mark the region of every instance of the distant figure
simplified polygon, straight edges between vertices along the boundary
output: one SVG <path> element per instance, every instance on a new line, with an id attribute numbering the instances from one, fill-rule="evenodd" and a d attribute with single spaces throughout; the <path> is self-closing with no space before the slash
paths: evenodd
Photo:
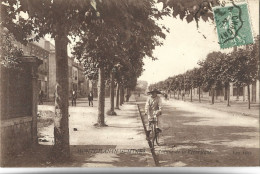
<path id="1" fill-rule="evenodd" d="M 166 101 L 167 99 L 168 101 L 168 96 L 166 92 L 164 95 Z"/>
<path id="2" fill-rule="evenodd" d="M 39 104 L 43 104 L 43 98 L 44 94 L 42 90 L 40 90 L 39 95 Z"/>
<path id="3" fill-rule="evenodd" d="M 76 104 L 77 94 L 75 90 L 73 90 L 72 93 L 72 106 L 76 106 Z"/>
<path id="4" fill-rule="evenodd" d="M 129 102 L 130 95 L 128 94 L 126 94 L 125 98 L 126 102 Z"/>
<path id="5" fill-rule="evenodd" d="M 185 93 L 183 91 L 182 96 L 182 100 L 185 100 Z"/>
<path id="6" fill-rule="evenodd" d="M 88 95 L 89 105 L 90 107 L 90 103 L 93 108 L 93 93 L 91 91 Z"/>

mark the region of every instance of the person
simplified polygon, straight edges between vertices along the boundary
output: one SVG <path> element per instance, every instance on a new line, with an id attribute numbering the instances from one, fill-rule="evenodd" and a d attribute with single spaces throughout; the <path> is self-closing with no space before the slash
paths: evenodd
<path id="1" fill-rule="evenodd" d="M 90 103 L 93 108 L 93 93 L 91 91 L 88 95 L 89 105 L 90 107 Z"/>
<path id="2" fill-rule="evenodd" d="M 76 104 L 77 94 L 75 90 L 73 90 L 72 93 L 72 106 L 76 106 Z"/>
<path id="3" fill-rule="evenodd" d="M 155 114 L 157 118 L 157 130 L 158 132 L 162 132 L 162 131 L 159 127 L 160 124 L 158 124 L 160 119 L 159 119 L 158 115 L 159 117 L 162 113 L 162 103 L 161 98 L 157 95 L 162 93 L 156 89 L 154 89 L 151 91 L 147 93 L 152 95 L 148 97 L 148 98 L 145 105 L 145 114 L 148 115 L 148 121 L 147 132 L 147 136 L 148 138 L 151 131 L 150 124 L 150 122 L 154 116 Z"/>
<path id="4" fill-rule="evenodd" d="M 164 95 L 166 101 L 167 99 L 168 101 L 168 96 L 166 92 Z"/>
<path id="5" fill-rule="evenodd" d="M 40 90 L 39 95 L 39 104 L 43 104 L 43 97 L 44 95 L 42 90 Z"/>
<path id="6" fill-rule="evenodd" d="M 185 94 L 186 93 L 182 92 L 182 100 L 185 100 Z"/>
<path id="7" fill-rule="evenodd" d="M 129 102 L 130 95 L 128 94 L 126 94 L 125 98 L 126 102 Z"/>

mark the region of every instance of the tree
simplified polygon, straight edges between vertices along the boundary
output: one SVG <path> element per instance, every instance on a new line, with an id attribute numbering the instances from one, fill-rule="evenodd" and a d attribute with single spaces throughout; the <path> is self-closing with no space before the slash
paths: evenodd
<path id="1" fill-rule="evenodd" d="M 198 88 L 199 100 L 200 103 L 201 101 L 201 87 L 203 84 L 202 72 L 202 68 L 194 68 L 193 71 L 193 86 L 196 88 Z"/>
<path id="2" fill-rule="evenodd" d="M 130 37 L 131 35 L 130 30 L 124 30 L 130 27 L 131 21 L 138 18 L 133 18 L 133 14 L 147 16 L 151 14 L 151 7 L 150 7 L 153 2 L 132 0 L 127 2 L 114 0 L 100 1 L 95 1 L 67 0 L 65 4 L 62 0 L 23 0 L 3 0 L 1 3 L 1 8 L 2 26 L 7 28 L 10 32 L 14 34 L 15 39 L 23 43 L 39 39 L 49 33 L 55 41 L 57 73 L 56 72 L 57 79 L 55 103 L 54 133 L 55 137 L 55 142 L 53 150 L 54 157 L 61 160 L 69 158 L 70 154 L 69 149 L 68 107 L 68 71 L 67 46 L 69 41 L 68 36 L 73 36 L 83 34 L 86 30 L 90 28 L 97 22 L 103 21 L 111 26 L 115 26 L 122 31 L 126 31 L 124 35 Z M 152 11 L 156 14 L 160 16 L 153 7 Z M 142 13 L 145 8 L 147 13 Z M 124 25 L 119 22 L 124 20 Z M 104 71 L 101 67 L 100 71 Z M 20 14 L 26 14 L 23 16 Z M 99 74 L 104 74 L 103 72 Z"/>
<path id="3" fill-rule="evenodd" d="M 201 19 L 206 22 L 210 20 L 213 20 L 213 16 L 212 7 L 217 6 L 215 5 L 220 5 L 220 1 L 218 0 L 195 0 L 191 1 L 181 0 L 160 0 L 157 2 L 162 2 L 163 4 L 163 8 L 167 8 L 168 7 L 172 9 L 172 16 L 176 18 L 179 14 L 179 16 L 181 20 L 186 19 L 187 22 L 189 23 L 195 20 L 197 24 L 197 28 L 198 27 L 200 26 L 198 24 L 200 19 Z"/>
<path id="4" fill-rule="evenodd" d="M 111 71 L 110 76 L 110 110 L 106 113 L 109 115 L 117 115 L 115 111 L 114 110 L 114 91 L 115 87 L 113 86 L 115 86 L 115 82 L 114 78 L 115 74 L 115 69 L 114 67 Z"/>
<path id="5" fill-rule="evenodd" d="M 193 71 L 192 70 L 188 70 L 187 72 L 186 70 L 184 77 L 185 75 L 185 80 L 184 78 L 185 82 L 185 92 L 186 90 L 190 91 L 191 103 L 192 101 L 192 95 L 193 81 Z"/>
<path id="6" fill-rule="evenodd" d="M 222 82 L 220 77 L 221 71 L 221 70 L 220 66 L 224 56 L 225 56 L 225 54 L 220 52 L 213 52 L 208 54 L 206 60 L 200 62 L 197 64 L 201 65 L 203 74 L 203 81 L 205 88 L 205 90 L 207 90 L 211 89 L 212 100 L 212 104 L 214 104 L 214 99 L 216 87 L 218 89 L 222 88 L 221 87 Z"/>
<path id="7" fill-rule="evenodd" d="M 170 90 L 174 92 L 174 97 L 175 99 L 175 95 L 177 90 L 177 83 L 176 76 L 173 77 L 169 79 L 171 79 L 170 84 Z"/>
<path id="8" fill-rule="evenodd" d="M 128 9 L 120 14 L 121 11 L 117 12 L 122 18 L 126 15 L 131 17 L 131 21 L 125 20 L 119 20 L 116 25 L 111 25 L 110 19 L 113 18 L 114 13 L 111 13 L 111 9 L 103 8 L 98 9 L 105 14 L 95 23 L 80 36 L 80 42 L 78 42 L 75 48 L 75 56 L 82 61 L 86 61 L 90 62 L 89 66 L 95 65 L 100 71 L 107 70 L 108 75 L 117 63 L 122 65 L 120 78 L 115 78 L 119 84 L 121 96 L 120 104 L 122 104 L 124 99 L 124 89 L 126 86 L 124 81 L 130 77 L 127 73 L 134 72 L 135 76 L 132 77 L 137 77 L 139 73 L 136 71 L 131 70 L 131 67 L 137 66 L 138 62 L 141 66 L 141 68 L 134 68 L 139 71 L 142 69 L 142 61 L 145 56 L 153 58 L 152 51 L 157 45 L 162 45 L 158 38 L 166 38 L 161 29 L 154 20 L 160 16 L 160 12 L 154 8 L 154 2 L 146 0 L 148 1 L 137 2 L 126 1 Z M 104 99 L 100 91 L 104 90 L 104 86 L 102 82 L 106 78 L 100 77 L 103 73 L 99 73 L 99 83 L 101 83 L 99 93 L 99 103 L 103 110 Z M 98 122 L 98 126 L 104 126 L 104 113 L 99 106 Z M 122 26 L 127 26 L 127 28 L 122 29 Z M 93 67 L 89 67 L 90 70 Z"/>
<path id="9" fill-rule="evenodd" d="M 18 68 L 20 61 L 19 57 L 23 56 L 23 51 L 14 45 L 14 40 L 12 34 L 6 29 L 2 29 L 1 33 L 0 34 L 1 39 L 0 46 L 0 60 L 1 66 L 3 66 L 7 68 Z"/>
<path id="10" fill-rule="evenodd" d="M 85 73 L 95 68 L 98 79 L 98 117 L 96 126 L 106 126 L 104 117 L 105 97 L 105 80 L 109 80 L 109 74 L 112 75 L 110 84 L 114 83 L 113 82 L 113 72 L 111 72 L 114 60 L 116 59 L 114 54 L 113 54 L 112 50 L 116 50 L 115 45 L 117 41 L 116 35 L 112 34 L 116 29 L 110 27 L 100 20 L 91 26 L 94 27 L 87 30 L 86 29 L 84 34 L 80 36 L 80 41 L 76 43 L 73 53 L 79 61 L 84 63 L 84 67 Z"/>
<path id="11" fill-rule="evenodd" d="M 32 0 L 34 1 L 26 0 L 2 0 L 1 6 L 2 26 L 7 28 L 10 32 L 14 34 L 15 39 L 25 44 L 31 41 L 37 41 L 48 33 L 55 40 L 56 60 L 56 86 L 54 128 L 54 137 L 55 141 L 52 154 L 55 160 L 65 160 L 70 157 L 69 142 L 68 110 L 68 65 L 67 46 L 69 42 L 68 36 L 71 36 L 82 32 L 91 22 L 97 15 L 90 1 L 75 1 L 69 0 L 65 3 L 60 0 Z"/>
<path id="12" fill-rule="evenodd" d="M 36 41 L 48 34 L 50 34 L 55 41 L 56 59 L 57 72 L 56 75 L 57 83 L 56 87 L 54 128 L 55 142 L 53 150 L 54 157 L 61 160 L 69 158 L 70 154 L 69 147 L 68 107 L 68 65 L 67 46 L 69 42 L 68 36 L 82 35 L 95 24 L 99 22 L 103 22 L 116 28 L 121 31 L 125 31 L 123 35 L 129 38 L 133 38 L 142 49 L 141 59 L 145 56 L 152 57 L 152 51 L 156 45 L 161 45 L 153 36 L 165 37 L 161 31 L 161 28 L 155 24 L 154 19 L 158 19 L 169 12 L 166 7 L 162 12 L 156 9 L 153 1 L 143 0 L 145 1 L 135 0 L 122 1 L 114 0 L 99 1 L 67 0 L 65 4 L 63 0 L 2 0 L 1 7 L 2 26 L 7 28 L 10 32 L 14 34 L 15 39 L 25 44 L 31 41 Z M 182 20 L 185 15 L 188 22 L 194 19 L 198 21 L 200 16 L 204 19 L 212 18 L 212 13 L 208 12 L 208 5 L 201 5 L 201 0 L 191 1 L 169 1 L 163 0 L 164 5 L 168 6 L 174 9 L 174 16 L 180 15 Z M 136 28 L 141 28 L 136 32 L 132 32 L 131 28 L 133 20 Z M 99 76 L 104 75 L 105 68 L 99 66 Z M 103 82 L 100 87 L 100 91 L 104 89 Z M 100 100 L 103 100 L 102 96 L 103 92 L 100 92 Z M 211 5 L 215 0 L 209 0 Z M 21 14 L 26 14 L 23 18 Z M 192 14 L 192 16 L 186 14 Z"/>
<path id="13" fill-rule="evenodd" d="M 234 64 L 236 67 L 234 70 L 233 76 L 234 78 L 234 84 L 239 86 L 240 85 L 246 85 L 248 90 L 248 109 L 250 109 L 250 84 L 257 79 L 258 67 L 257 63 L 259 58 L 258 56 L 257 58 L 257 51 L 259 56 L 259 51 L 256 50 L 259 49 L 259 46 L 255 45 L 257 46 L 254 46 L 252 51 L 247 49 L 239 49 L 231 54 L 233 58 L 234 57 L 235 57 Z"/>
<path id="14" fill-rule="evenodd" d="M 233 73 L 236 67 L 234 63 L 234 60 L 237 59 L 229 54 L 225 54 L 222 58 L 220 62 L 219 63 L 219 67 L 220 71 L 219 78 L 221 82 L 222 80 L 222 86 L 226 87 L 225 88 L 225 96 L 227 100 L 227 106 L 230 106 L 230 83 L 233 82 Z"/>

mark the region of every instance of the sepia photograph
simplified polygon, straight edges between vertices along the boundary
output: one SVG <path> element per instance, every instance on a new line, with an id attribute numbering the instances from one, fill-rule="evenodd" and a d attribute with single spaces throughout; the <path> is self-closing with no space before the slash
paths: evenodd
<path id="1" fill-rule="evenodd" d="M 37 168 L 39 172 L 50 172 L 55 169 L 58 171 L 76 173 L 83 169 L 89 173 L 90 169 L 106 173 L 118 169 L 125 173 L 139 171 L 162 173 L 166 168 L 168 172 L 202 173 L 204 167 L 208 173 L 224 172 L 235 166 L 237 172 L 247 172 L 260 168 L 259 107 L 260 90 L 259 27 L 259 0 L 0 0 L 0 19 L 0 116 L 1 137 L 0 142 L 0 173 L 15 169 L 14 173 L 22 172 L 22 168 L 30 169 Z M 225 167 L 229 169 L 220 171 L 218 167 Z"/>

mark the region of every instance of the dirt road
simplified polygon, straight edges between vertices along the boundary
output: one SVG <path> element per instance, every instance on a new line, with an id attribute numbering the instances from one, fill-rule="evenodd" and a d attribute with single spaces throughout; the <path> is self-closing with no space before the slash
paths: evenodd
<path id="1" fill-rule="evenodd" d="M 160 136 L 160 146 L 156 146 L 155 150 L 161 166 L 174 166 L 178 167 L 185 166 L 247 166 L 259 166 L 259 118 L 248 117 L 242 115 L 235 115 L 221 111 L 200 107 L 191 103 L 175 100 L 168 101 L 163 101 L 163 114 L 161 117 L 161 127 L 163 131 Z M 146 98 L 144 95 L 137 99 L 137 100 L 142 112 L 144 112 L 144 105 Z"/>

